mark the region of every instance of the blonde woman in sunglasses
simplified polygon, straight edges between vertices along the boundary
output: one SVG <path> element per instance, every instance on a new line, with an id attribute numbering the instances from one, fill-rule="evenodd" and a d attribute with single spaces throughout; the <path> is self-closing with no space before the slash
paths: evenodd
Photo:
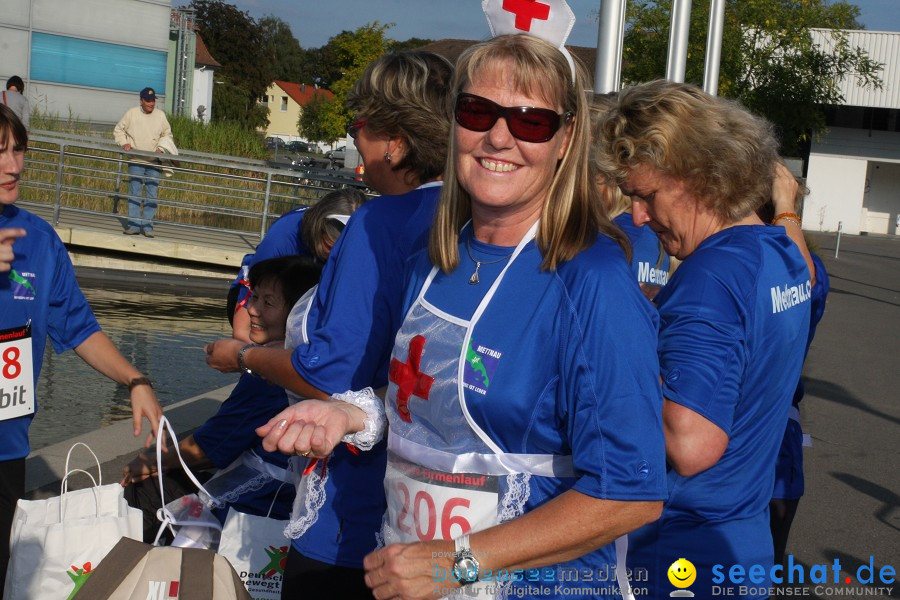
<path id="1" fill-rule="evenodd" d="M 616 597 L 625 580 L 616 581 L 616 564 L 624 565 L 613 540 L 658 517 L 666 491 L 660 391 L 656 355 L 656 313 L 640 292 L 626 259 L 627 242 L 606 216 L 587 164 L 590 129 L 584 68 L 570 65 L 560 49 L 531 36 L 509 35 L 473 46 L 460 57 L 452 86 L 455 109 L 445 181 L 428 251 L 414 255 L 408 264 L 403 323 L 395 339 L 385 406 L 388 424 L 387 511 L 383 533 L 386 547 L 365 557 L 366 580 L 376 598 L 475 597 Z M 361 431 L 369 414 L 350 405 L 343 424 L 309 407 L 302 417 L 308 424 L 296 437 L 272 435 L 266 442 L 318 453 L 349 431 Z M 589 572 L 592 584 L 579 580 Z"/>

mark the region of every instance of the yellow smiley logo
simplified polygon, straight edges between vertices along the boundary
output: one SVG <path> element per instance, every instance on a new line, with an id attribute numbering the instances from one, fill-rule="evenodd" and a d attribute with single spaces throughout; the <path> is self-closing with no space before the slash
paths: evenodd
<path id="1" fill-rule="evenodd" d="M 683 558 L 679 558 L 668 568 L 668 578 L 672 585 L 678 588 L 686 588 L 693 584 L 696 578 L 696 570 L 693 564 L 689 561 Z"/>

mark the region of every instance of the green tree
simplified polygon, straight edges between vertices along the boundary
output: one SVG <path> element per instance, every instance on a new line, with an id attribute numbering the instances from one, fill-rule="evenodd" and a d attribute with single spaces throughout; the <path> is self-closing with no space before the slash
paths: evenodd
<path id="1" fill-rule="evenodd" d="M 313 74 L 309 59 L 308 52 L 302 48 L 299 42 L 293 34 L 288 24 L 273 14 L 260 19 L 259 23 L 264 41 L 268 49 L 268 54 L 272 56 L 274 60 L 272 71 L 272 79 L 301 83 L 305 82 L 314 83 Z"/>
<path id="2" fill-rule="evenodd" d="M 339 73 L 331 82 L 329 86 L 335 97 L 333 102 L 324 102 L 315 109 L 322 123 L 321 127 L 332 137 L 321 141 L 331 141 L 342 136 L 351 116 L 344 105 L 347 95 L 370 62 L 385 54 L 387 47 L 385 32 L 393 25 L 389 24 L 382 25 L 376 21 L 361 27 L 352 32 L 345 31 L 331 38 L 324 48 L 333 62 L 333 68 Z"/>
<path id="3" fill-rule="evenodd" d="M 327 106 L 336 102 L 334 98 L 327 97 L 323 94 L 317 94 L 301 111 L 298 123 L 298 131 L 310 141 L 330 143 L 344 135 L 346 123 L 339 111 Z"/>
<path id="4" fill-rule="evenodd" d="M 844 29 L 860 29 L 858 7 L 843 2 L 829 3 L 825 0 L 727 0 L 720 70 L 719 95 L 740 100 L 748 109 L 771 120 L 781 132 L 783 154 L 793 156 L 801 154 L 811 135 L 825 128 L 825 105 L 838 104 L 843 100 L 838 85 L 842 77 L 851 76 L 862 86 L 880 86 L 880 65 L 871 60 L 861 49 L 849 46 Z M 646 0 L 628 5 L 624 48 L 623 79 L 627 82 L 649 81 L 664 76 L 672 5 L 671 0 Z M 702 85 L 710 3 L 696 1 L 693 5 L 685 81 Z M 814 43 L 810 28 L 832 29 L 827 36 L 829 47 L 820 47 Z"/>
<path id="5" fill-rule="evenodd" d="M 216 75 L 213 90 L 213 98 L 211 120 L 218 121 L 225 121 L 238 124 L 247 129 L 254 129 L 264 127 L 268 124 L 268 112 L 266 108 L 257 102 L 257 96 L 250 95 L 245 88 L 232 82 L 227 75 Z"/>
<path id="6" fill-rule="evenodd" d="M 390 40 L 388 42 L 388 50 L 392 52 L 404 50 L 414 50 L 420 48 L 433 42 L 434 40 L 414 37 L 404 41 Z"/>
<path id="7" fill-rule="evenodd" d="M 212 118 L 242 123 L 251 127 L 265 126 L 267 119 L 265 111 L 257 108 L 257 101 L 263 94 L 273 79 L 272 72 L 274 57 L 271 53 L 271 47 L 266 44 L 262 29 L 249 14 L 221 0 L 192 0 L 191 7 L 196 11 L 196 22 L 210 51 L 223 66 L 216 76 L 217 84 L 214 89 L 213 113 Z"/>

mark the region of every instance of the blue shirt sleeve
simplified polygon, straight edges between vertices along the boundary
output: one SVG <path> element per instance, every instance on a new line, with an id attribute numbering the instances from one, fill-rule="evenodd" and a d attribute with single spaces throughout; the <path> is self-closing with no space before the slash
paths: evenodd
<path id="1" fill-rule="evenodd" d="M 48 316 L 48 335 L 57 354 L 76 347 L 101 329 L 101 328 L 76 280 L 72 263 L 64 246 L 55 233 L 51 231 L 51 251 L 55 253 L 53 281 L 50 296 Z"/>
<path id="2" fill-rule="evenodd" d="M 619 500 L 661 500 L 666 498 L 665 451 L 662 424 L 662 399 L 658 380 L 659 367 L 656 355 L 657 315 L 632 278 L 623 256 L 604 259 L 613 263 L 589 279 L 580 276 L 581 284 L 569 282 L 570 301 L 574 310 L 567 327 L 567 334 L 561 336 L 560 371 L 567 401 L 568 426 L 575 468 L 580 477 L 573 488 L 592 497 Z"/>
<path id="3" fill-rule="evenodd" d="M 730 436 L 736 406 L 740 398 L 740 390 L 747 367 L 747 343 L 745 329 L 747 298 L 741 297 L 741 289 L 753 289 L 753 283 L 742 287 L 735 282 L 756 280 L 753 273 L 745 269 L 735 255 L 724 257 L 720 254 L 717 261 L 705 256 L 695 256 L 680 267 L 677 281 L 666 286 L 664 300 L 658 299 L 661 321 L 661 328 L 658 348 L 664 397 L 702 415 Z"/>
<path id="4" fill-rule="evenodd" d="M 261 378 L 246 374 L 241 376 L 239 382 L 217 412 L 194 432 L 194 439 L 216 468 L 222 469 L 228 466 L 245 451 L 259 446 L 261 440 L 255 430 L 289 405 L 283 388 L 269 384 Z M 281 462 L 287 463 L 286 455 Z"/>

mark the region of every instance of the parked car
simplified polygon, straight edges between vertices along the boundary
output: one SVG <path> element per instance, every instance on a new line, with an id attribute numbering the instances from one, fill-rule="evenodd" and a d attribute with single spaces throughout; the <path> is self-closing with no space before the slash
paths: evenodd
<path id="1" fill-rule="evenodd" d="M 286 148 L 286 144 L 283 139 L 276 137 L 266 137 L 264 141 L 264 145 L 265 149 L 272 150 L 283 150 Z"/>
<path id="2" fill-rule="evenodd" d="M 307 142 L 299 141 L 292 141 L 287 143 L 286 148 L 288 151 L 298 153 L 307 153 L 313 151 L 310 146 Z"/>
<path id="3" fill-rule="evenodd" d="M 346 146 L 341 146 L 336 149 L 331 151 L 326 152 L 325 157 L 329 159 L 334 162 L 338 163 L 343 164 L 346 156 Z"/>

